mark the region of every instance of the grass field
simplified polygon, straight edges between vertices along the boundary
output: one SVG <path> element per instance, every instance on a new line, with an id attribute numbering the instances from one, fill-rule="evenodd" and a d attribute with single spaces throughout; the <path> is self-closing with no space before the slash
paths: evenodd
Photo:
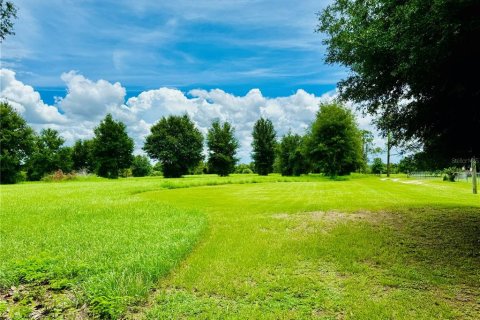
<path id="1" fill-rule="evenodd" d="M 179 179 L 144 178 L 109 181 L 97 178 L 61 183 L 30 183 L 1 187 L 0 245 L 0 315 L 7 318 L 47 317 L 80 318 L 218 318 L 311 319 L 480 319 L 480 196 L 471 194 L 468 184 L 436 181 L 417 181 L 404 178 L 386 180 L 375 177 L 353 176 L 344 181 L 334 181 L 318 176 L 287 178 L 276 176 L 263 177 L 239 175 L 226 178 L 202 176 Z"/>

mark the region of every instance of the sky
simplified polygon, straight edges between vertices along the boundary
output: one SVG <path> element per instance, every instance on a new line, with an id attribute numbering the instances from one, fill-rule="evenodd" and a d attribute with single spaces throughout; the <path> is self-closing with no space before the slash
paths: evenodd
<path id="1" fill-rule="evenodd" d="M 7 37 L 1 46 L 0 98 L 11 102 L 14 106 L 36 130 L 49 127 L 59 130 L 69 145 L 77 139 L 92 138 L 94 128 L 107 113 L 126 123 L 129 133 L 135 141 L 137 153 L 141 153 L 144 139 L 152 125 L 165 115 L 188 113 L 201 131 L 205 133 L 213 120 L 229 121 L 236 127 L 236 135 L 240 142 L 239 156 L 242 162 L 250 162 L 251 129 L 259 117 L 271 118 L 279 137 L 290 131 L 303 134 L 315 117 L 320 102 L 335 97 L 337 82 L 348 74 L 348 70 L 338 65 L 324 64 L 325 47 L 322 43 L 323 35 L 315 32 L 318 13 L 331 1 L 262 1 L 256 0 L 218 1 L 76 0 L 14 0 L 18 10 L 18 18 L 15 22 L 15 35 Z M 359 117 L 358 122 L 362 128 L 372 129 L 369 118 Z"/>

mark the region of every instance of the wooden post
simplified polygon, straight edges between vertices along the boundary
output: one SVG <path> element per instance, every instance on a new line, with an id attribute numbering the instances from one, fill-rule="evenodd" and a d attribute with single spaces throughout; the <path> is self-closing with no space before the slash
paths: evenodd
<path id="1" fill-rule="evenodd" d="M 387 177 L 390 177 L 390 160 L 391 142 L 391 135 L 389 130 L 387 133 L 387 167 L 386 169 Z"/>
<path id="2" fill-rule="evenodd" d="M 476 162 L 476 158 L 474 157 L 473 156 L 471 160 L 472 182 L 472 186 L 473 194 L 477 194 L 477 177 Z"/>

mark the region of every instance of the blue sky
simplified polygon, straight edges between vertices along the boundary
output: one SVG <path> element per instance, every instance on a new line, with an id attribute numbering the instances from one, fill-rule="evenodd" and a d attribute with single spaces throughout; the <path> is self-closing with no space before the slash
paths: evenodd
<path id="1" fill-rule="evenodd" d="M 316 15 L 329 1 L 156 1 L 101 1 L 15 0 L 19 10 L 19 18 L 16 22 L 16 36 L 8 38 L 2 45 L 2 66 L 15 70 L 18 79 L 35 87 L 47 103 L 53 103 L 53 95 L 64 93 L 64 85 L 59 76 L 64 72 L 75 70 L 91 79 L 103 79 L 113 82 L 118 81 L 127 88 L 127 95 L 132 96 L 144 90 L 166 87 L 173 87 L 186 91 L 196 88 L 208 89 L 219 88 L 234 94 L 243 95 L 253 88 L 259 88 L 265 96 L 271 97 L 291 95 L 299 88 L 318 95 L 335 88 L 337 81 L 346 73 L 339 66 L 328 66 L 323 63 L 324 51 L 321 35 L 314 32 L 317 22 Z"/>
<path id="2" fill-rule="evenodd" d="M 187 113 L 204 133 L 214 119 L 232 122 L 240 143 L 239 156 L 242 162 L 250 161 L 252 126 L 259 117 L 271 118 L 279 138 L 288 131 L 303 134 L 314 119 L 320 101 L 334 98 L 337 83 L 348 71 L 340 66 L 325 65 L 324 60 L 325 48 L 322 44 L 322 35 L 315 32 L 318 13 L 331 1 L 263 1 L 249 0 L 225 1 L 67 0 L 14 0 L 19 11 L 15 26 L 16 35 L 8 37 L 1 45 L 0 98 L 8 100 L 37 131 L 46 128 L 54 128 L 71 144 L 77 139 L 92 138 L 94 128 L 107 113 L 124 122 L 135 141 L 137 153 L 141 153 L 144 140 L 151 126 L 163 116 Z M 357 117 L 361 128 L 372 129 L 369 117 Z"/>

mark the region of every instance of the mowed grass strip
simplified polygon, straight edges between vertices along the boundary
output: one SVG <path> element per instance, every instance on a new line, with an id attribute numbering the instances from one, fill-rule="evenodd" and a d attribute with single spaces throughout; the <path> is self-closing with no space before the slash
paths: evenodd
<path id="1" fill-rule="evenodd" d="M 184 209 L 138 196 L 145 191 L 185 188 L 207 185 L 238 184 L 315 180 L 318 177 L 288 178 L 278 176 L 262 177 L 255 175 L 235 175 L 224 178 L 206 176 L 189 176 L 179 179 L 165 179 L 158 177 L 119 179 L 114 181 L 90 176 L 67 182 L 49 183 L 25 183 L 0 187 L 0 317 L 19 318 L 39 317 L 56 318 L 100 317 L 105 318 L 117 318 L 148 295 L 150 289 L 190 252 L 206 229 L 206 219 L 202 212 L 195 209 Z"/>
<path id="2" fill-rule="evenodd" d="M 206 212 L 209 222 L 208 232 L 199 245 L 181 266 L 162 283 L 154 299 L 146 306 L 143 314 L 136 314 L 131 317 L 155 319 L 166 318 L 209 319 L 213 318 L 306 319 L 314 318 L 329 319 L 478 319 L 480 315 L 479 302 L 480 294 L 480 197 L 471 194 L 467 184 L 400 179 L 396 181 L 352 176 L 348 181 L 331 181 L 319 178 L 315 181 L 216 186 L 142 193 L 142 197 L 178 206 L 183 209 L 196 209 Z"/>

